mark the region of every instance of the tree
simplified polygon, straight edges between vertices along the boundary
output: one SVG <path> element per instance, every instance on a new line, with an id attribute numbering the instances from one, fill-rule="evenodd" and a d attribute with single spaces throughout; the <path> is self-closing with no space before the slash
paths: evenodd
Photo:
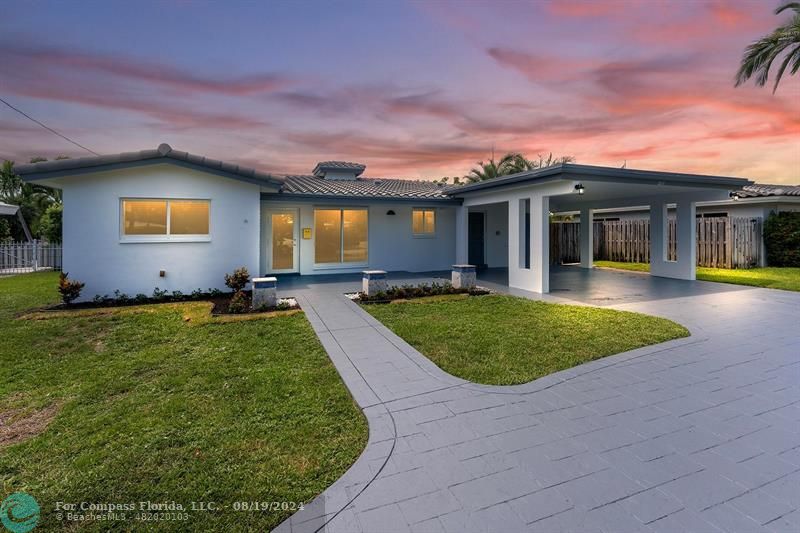
<path id="1" fill-rule="evenodd" d="M 39 230 L 41 237 L 52 243 L 62 243 L 62 220 L 63 208 L 62 204 L 54 204 L 47 207 L 40 219 L 39 224 Z"/>
<path id="2" fill-rule="evenodd" d="M 553 158 L 552 151 L 546 159 L 540 154 L 538 160 L 528 159 L 520 153 L 516 152 L 509 152 L 502 157 L 499 161 L 495 161 L 493 154 L 488 162 L 481 161 L 463 178 L 468 182 L 477 182 L 517 173 L 545 168 L 551 166 L 575 161 L 574 156 L 565 156 Z"/>
<path id="3" fill-rule="evenodd" d="M 19 206 L 23 216 L 34 235 L 38 237 L 40 233 L 40 219 L 50 205 L 61 203 L 61 191 L 37 184 L 26 183 L 14 171 L 14 163 L 10 161 L 4 161 L 0 170 L 0 201 L 6 203 Z M 17 220 L 12 219 L 11 224 L 12 237 L 16 240 L 24 240 L 25 236 L 21 226 Z M 34 158 L 31 162 L 38 162 L 47 159 L 41 158 Z"/>
<path id="4" fill-rule="evenodd" d="M 740 67 L 735 79 L 735 86 L 740 86 L 755 76 L 755 85 L 760 86 L 766 85 L 773 62 L 783 53 L 787 52 L 777 71 L 773 88 L 774 94 L 786 69 L 791 64 L 790 74 L 795 75 L 800 67 L 800 2 L 788 2 L 777 8 L 775 14 L 779 14 L 786 10 L 792 10 L 794 13 L 791 19 L 785 24 L 778 27 L 774 31 L 749 45 L 745 50 Z"/>

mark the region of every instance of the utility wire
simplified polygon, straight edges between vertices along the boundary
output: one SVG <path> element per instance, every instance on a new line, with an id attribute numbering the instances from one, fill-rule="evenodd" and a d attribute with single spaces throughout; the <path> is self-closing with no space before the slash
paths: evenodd
<path id="1" fill-rule="evenodd" d="M 18 108 L 14 106 L 2 98 L 0 98 L 0 101 L 8 107 L 13 110 L 50 132 L 56 135 L 78 147 L 89 152 L 94 155 L 99 156 L 100 154 L 84 146 L 37 120 Z"/>

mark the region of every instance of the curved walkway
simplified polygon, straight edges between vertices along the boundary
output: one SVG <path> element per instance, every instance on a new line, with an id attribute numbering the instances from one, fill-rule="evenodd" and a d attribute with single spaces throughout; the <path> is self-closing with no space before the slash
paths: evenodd
<path id="1" fill-rule="evenodd" d="M 502 387 L 478 385 L 450 376 L 342 295 L 359 287 L 351 281 L 308 282 L 304 277 L 284 285 L 284 292 L 299 298 L 317 334 L 369 422 L 370 440 L 363 454 L 341 479 L 277 529 L 290 532 L 489 531 L 800 531 L 800 293 L 695 282 L 679 282 L 626 273 L 576 271 L 546 300 L 601 305 L 669 317 L 689 327 L 693 336 L 601 359 L 518 386 Z M 614 299 L 606 297 L 598 287 L 614 287 Z"/>

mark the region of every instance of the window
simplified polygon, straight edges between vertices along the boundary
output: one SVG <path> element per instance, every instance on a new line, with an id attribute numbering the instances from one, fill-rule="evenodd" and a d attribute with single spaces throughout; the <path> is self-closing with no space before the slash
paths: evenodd
<path id="1" fill-rule="evenodd" d="M 414 235 L 423 236 L 433 236 L 435 233 L 435 211 L 432 209 L 412 209 L 412 231 Z"/>
<path id="2" fill-rule="evenodd" d="M 368 214 L 366 209 L 315 209 L 314 215 L 315 235 L 315 263 L 320 264 L 347 263 L 366 263 L 368 259 Z"/>
<path id="3" fill-rule="evenodd" d="M 155 199 L 123 199 L 122 204 L 122 232 L 123 238 L 136 241 L 169 240 L 183 240 L 201 237 L 207 237 L 209 233 L 210 200 L 177 200 Z"/>

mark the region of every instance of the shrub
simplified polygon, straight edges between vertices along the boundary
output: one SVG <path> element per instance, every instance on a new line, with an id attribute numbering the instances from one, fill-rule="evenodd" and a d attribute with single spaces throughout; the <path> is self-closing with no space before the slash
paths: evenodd
<path id="1" fill-rule="evenodd" d="M 133 298 L 134 303 L 142 304 L 146 303 L 148 300 L 148 296 L 142 293 L 137 293 Z"/>
<path id="2" fill-rule="evenodd" d="M 43 213 L 39 221 L 39 232 L 48 242 L 55 243 L 62 243 L 62 215 L 63 211 L 62 204 L 51 204 Z"/>
<path id="3" fill-rule="evenodd" d="M 800 212 L 782 212 L 778 213 L 771 213 L 765 222 L 763 231 L 768 265 L 779 267 L 800 267 Z"/>
<path id="4" fill-rule="evenodd" d="M 61 272 L 59 278 L 59 283 L 58 290 L 61 296 L 62 302 L 67 305 L 79 297 L 82 290 L 85 284 L 75 280 L 68 280 L 68 273 Z"/>
<path id="5" fill-rule="evenodd" d="M 291 309 L 291 305 L 288 301 L 282 300 L 277 303 L 275 309 L 279 311 L 287 310 Z"/>
<path id="6" fill-rule="evenodd" d="M 239 290 L 234 294 L 229 303 L 228 308 L 229 313 L 237 314 L 244 313 L 248 311 L 250 306 L 247 296 L 243 291 Z"/>
<path id="7" fill-rule="evenodd" d="M 239 292 L 243 290 L 250 278 L 249 273 L 246 267 L 237 268 L 232 274 L 225 274 L 225 284 L 235 292 Z"/>
<path id="8" fill-rule="evenodd" d="M 155 300 L 161 300 L 166 299 L 168 291 L 159 289 L 159 287 L 155 287 L 152 294 L 152 298 Z"/>

